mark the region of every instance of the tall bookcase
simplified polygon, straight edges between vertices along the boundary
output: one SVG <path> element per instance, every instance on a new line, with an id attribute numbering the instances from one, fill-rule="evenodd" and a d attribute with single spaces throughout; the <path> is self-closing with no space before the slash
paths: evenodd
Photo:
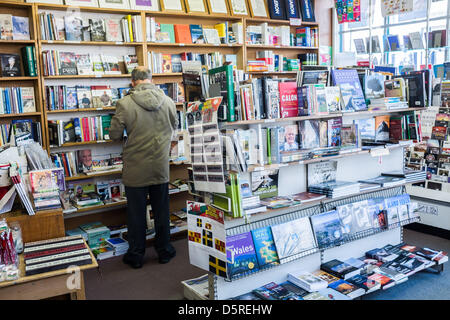
<path id="1" fill-rule="evenodd" d="M 48 120 L 66 120 L 71 118 L 114 113 L 115 107 L 48 111 L 46 107 L 45 85 L 89 85 L 120 84 L 124 87 L 130 83 L 130 74 L 125 74 L 125 67 L 121 65 L 122 75 L 70 75 L 44 76 L 42 54 L 43 50 L 55 50 L 82 53 L 118 52 L 117 55 L 137 54 L 139 65 L 151 66 L 148 56 L 149 52 L 173 54 L 188 52 L 203 54 L 217 52 L 236 55 L 237 69 L 246 71 L 247 60 L 255 59 L 256 50 L 272 50 L 288 58 L 296 58 L 299 53 L 318 53 L 318 48 L 267 46 L 245 44 L 245 34 L 247 25 L 256 25 L 266 22 L 271 26 L 283 26 L 290 25 L 290 21 L 227 15 L 199 14 L 172 12 L 157 12 L 128 9 L 117 9 L 93 7 L 74 7 L 66 5 L 42 3 L 24 3 L 9 1 L 0 1 L 0 7 L 3 13 L 29 17 L 31 41 L 0 41 L 2 45 L 1 53 L 20 53 L 21 46 L 34 45 L 36 55 L 38 76 L 31 77 L 0 78 L 1 86 L 25 86 L 32 85 L 35 89 L 36 113 L 0 115 L 0 123 L 10 122 L 11 119 L 29 117 L 41 123 L 43 147 L 48 153 L 77 150 L 90 147 L 94 154 L 102 152 L 110 153 L 121 152 L 121 144 L 110 141 L 98 141 L 67 143 L 59 147 L 51 146 L 48 131 Z M 126 15 L 139 15 L 142 20 L 142 42 L 109 42 L 61 41 L 40 39 L 39 13 L 46 12 L 64 16 L 73 11 L 78 11 L 85 17 L 122 17 Z M 158 43 L 148 42 L 146 32 L 146 17 L 154 17 L 156 22 L 172 24 L 200 24 L 204 27 L 213 27 L 217 23 L 226 21 L 230 23 L 240 22 L 242 25 L 244 44 L 224 44 L 218 45 L 208 44 Z M 65 230 L 71 229 L 83 223 L 98 220 L 110 225 L 118 225 L 126 222 L 123 213 L 126 203 L 112 203 L 97 207 L 81 209 L 64 216 Z M 96 174 L 90 176 L 82 175 L 66 178 L 66 182 L 71 182 L 89 179 L 110 179 L 120 178 L 121 171 Z M 172 82 L 182 83 L 182 73 L 154 73 L 152 81 L 156 84 Z M 190 197 L 186 191 L 170 195 L 170 211 L 176 211 L 185 207 L 186 199 Z M 179 178 L 188 180 L 188 163 L 171 163 L 171 180 Z M 267 72 L 251 73 L 252 78 L 263 75 L 272 76 L 295 77 L 296 71 L 279 73 Z M 304 23 L 303 26 L 314 26 L 318 27 L 318 23 Z M 177 109 L 183 109 L 183 103 L 176 103 Z M 295 31 L 296 25 L 291 25 L 291 32 Z"/>

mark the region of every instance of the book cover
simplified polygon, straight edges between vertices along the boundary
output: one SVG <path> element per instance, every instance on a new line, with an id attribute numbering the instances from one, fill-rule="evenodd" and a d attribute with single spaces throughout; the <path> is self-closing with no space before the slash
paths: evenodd
<path id="1" fill-rule="evenodd" d="M 27 17 L 16 16 L 12 16 L 13 34 L 12 33 L 13 39 L 14 40 L 30 40 L 29 22 L 29 18 Z"/>
<path id="2" fill-rule="evenodd" d="M 329 284 L 329 287 L 347 296 L 352 296 L 352 293 L 358 290 L 360 290 L 360 288 L 353 284 L 349 282 L 342 279 L 338 280 L 340 281 L 336 281 Z"/>
<path id="3" fill-rule="evenodd" d="M 296 220 L 272 226 L 271 228 L 277 252 L 281 263 L 285 262 L 287 259 L 307 250 L 313 249 L 316 246 L 310 222 L 308 217 L 304 217 Z"/>
<path id="4" fill-rule="evenodd" d="M 35 97 L 34 87 L 21 87 L 21 91 L 22 109 L 23 113 L 36 112 L 36 108 Z"/>
<path id="5" fill-rule="evenodd" d="M 375 281 L 379 283 L 380 283 L 382 289 L 387 289 L 392 286 L 395 285 L 395 281 L 389 277 L 385 275 L 378 273 L 373 273 L 372 275 L 368 276 L 368 279 L 371 280 Z"/>
<path id="6" fill-rule="evenodd" d="M 328 131 L 328 147 L 341 146 L 341 134 L 342 122 L 342 118 L 336 118 L 328 120 L 328 127 L 327 125 Z"/>
<path id="7" fill-rule="evenodd" d="M 174 25 L 172 24 L 165 24 L 161 23 L 160 25 L 160 29 L 161 33 L 167 33 L 167 36 L 168 34 L 170 41 L 168 42 L 172 43 L 176 43 L 175 38 Z"/>
<path id="8" fill-rule="evenodd" d="M 80 86 L 76 88 L 77 94 L 78 108 L 90 108 L 91 106 L 91 91 L 90 87 L 88 87 Z"/>
<path id="9" fill-rule="evenodd" d="M 286 17 L 286 12 L 284 7 L 285 5 L 284 1 L 280 0 L 268 0 L 268 5 L 270 18 L 273 19 L 284 20 Z"/>
<path id="10" fill-rule="evenodd" d="M 13 32 L 12 15 L 10 14 L 0 14 L 0 27 L 1 25 L 0 32 L 0 39 L 5 40 L 13 40 Z"/>
<path id="11" fill-rule="evenodd" d="M 325 87 L 325 94 L 328 112 L 339 112 L 341 109 L 341 95 L 340 88 L 337 86 L 332 86 L 330 87 Z"/>
<path id="12" fill-rule="evenodd" d="M 174 25 L 174 29 L 175 39 L 176 43 L 181 43 L 188 44 L 193 43 L 192 41 L 190 29 L 188 24 L 176 24 Z"/>
<path id="13" fill-rule="evenodd" d="M 362 90 L 361 83 L 359 79 L 357 71 L 355 69 L 339 70 L 333 69 L 332 72 L 333 84 L 339 86 L 344 100 L 344 111 L 355 111 L 366 110 L 367 108 L 364 95 Z"/>
<path id="14" fill-rule="evenodd" d="M 387 217 L 388 225 L 391 226 L 396 226 L 399 222 L 399 217 L 398 208 L 399 204 L 398 199 L 397 197 L 392 197 L 390 198 L 386 198 L 385 201 L 385 209 L 387 212 Z"/>
<path id="15" fill-rule="evenodd" d="M 90 21 L 89 22 L 91 37 L 91 41 L 97 41 L 99 42 L 106 41 L 106 30 L 105 23 L 104 19 L 100 18 L 92 18 L 88 20 Z"/>
<path id="16" fill-rule="evenodd" d="M 301 149 L 314 149 L 320 147 L 320 133 L 319 120 L 306 120 L 304 121 L 300 121 L 298 125 L 299 127 L 300 141 L 301 145 Z"/>
<path id="17" fill-rule="evenodd" d="M 190 25 L 189 26 L 190 30 L 191 38 L 192 43 L 197 44 L 204 44 L 205 42 L 205 40 L 203 34 L 203 30 L 202 25 L 192 24 Z"/>
<path id="18" fill-rule="evenodd" d="M 244 274 L 249 272 L 255 271 L 259 269 L 255 250 L 253 243 L 251 232 L 244 233 L 232 236 L 228 236 L 226 240 L 227 254 L 227 262 L 228 276 L 231 277 Z"/>
<path id="19" fill-rule="evenodd" d="M 60 66 L 59 64 L 60 75 L 76 75 L 78 74 L 76 61 L 76 55 L 72 52 L 59 52 L 59 54 Z"/>
<path id="20" fill-rule="evenodd" d="M 325 271 L 341 279 L 347 279 L 359 273 L 360 270 L 344 262 L 337 259 L 332 260 L 322 264 L 320 268 L 324 271 Z"/>
<path id="21" fill-rule="evenodd" d="M 16 54 L 0 54 L 1 62 L 1 66 L 2 76 L 5 77 L 14 77 L 21 76 L 22 72 L 20 62 L 20 56 Z"/>
<path id="22" fill-rule="evenodd" d="M 387 38 L 389 45 L 390 51 L 400 51 L 401 49 L 399 38 L 399 36 L 397 35 L 388 35 Z"/>
<path id="23" fill-rule="evenodd" d="M 384 98 L 385 96 L 385 89 L 384 91 L 385 86 L 384 85 L 385 77 L 383 74 L 379 73 L 372 73 L 370 74 L 365 76 L 365 91 L 366 99 L 375 99 Z"/>
<path id="24" fill-rule="evenodd" d="M 344 235 L 342 231 L 341 223 L 337 210 L 327 212 L 311 216 L 311 222 L 315 235 L 319 248 L 327 247 L 328 246 L 337 244 L 344 240 Z"/>
<path id="25" fill-rule="evenodd" d="M 269 198 L 278 195 L 278 170 L 266 170 L 262 171 L 255 171 L 251 172 L 252 190 L 252 195 L 259 195 L 261 199 Z"/>
<path id="26" fill-rule="evenodd" d="M 289 291 L 290 293 L 295 295 L 300 298 L 308 294 L 309 294 L 309 292 L 302 288 L 296 285 L 289 281 L 285 281 L 285 282 L 279 284 L 283 287 Z"/>
<path id="27" fill-rule="evenodd" d="M 71 15 L 70 16 L 66 16 L 64 17 L 65 29 L 65 39 L 68 41 L 82 41 L 83 39 L 83 20 L 78 17 Z"/>
<path id="28" fill-rule="evenodd" d="M 391 116 L 388 115 L 384 116 L 376 116 L 375 119 L 375 141 L 384 141 L 388 142 L 389 140 L 389 133 L 390 117 Z"/>
<path id="29" fill-rule="evenodd" d="M 223 98 L 220 108 L 226 110 L 227 117 L 227 121 L 236 121 L 235 109 L 235 105 L 233 73 L 233 65 L 225 65 L 221 67 L 215 68 L 209 70 L 210 84 L 220 84 L 220 93 Z"/>
<path id="30" fill-rule="evenodd" d="M 300 0 L 300 5 L 302 21 L 309 22 L 315 22 L 315 15 L 314 11 L 313 2 L 310 0 Z"/>
<path id="31" fill-rule="evenodd" d="M 96 189 L 98 194 L 101 201 L 108 201 L 111 199 L 111 195 L 109 187 L 109 182 L 107 181 L 98 181 L 96 184 Z"/>
<path id="32" fill-rule="evenodd" d="M 105 35 L 106 41 L 113 42 L 122 42 L 123 40 L 123 35 L 121 31 L 121 28 L 120 23 L 121 25 L 120 19 L 106 19 L 105 22 Z"/>
<path id="33" fill-rule="evenodd" d="M 296 82 L 288 81 L 290 82 L 279 82 L 280 106 L 281 118 L 296 117 L 298 116 L 297 88 Z"/>
<path id="34" fill-rule="evenodd" d="M 265 266 L 278 264 L 278 257 L 272 234 L 270 227 L 262 227 L 264 228 L 259 228 L 251 231 L 255 248 L 256 255 L 260 269 Z"/>
<path id="35" fill-rule="evenodd" d="M 353 125 L 343 125 L 341 128 L 341 146 L 344 147 L 357 147 L 358 145 L 358 130 L 356 124 L 351 124 Z"/>
<path id="36" fill-rule="evenodd" d="M 263 286 L 263 287 L 271 292 L 270 294 L 277 300 L 296 300 L 292 293 L 284 287 L 274 282 L 271 282 L 267 284 Z"/>
<path id="37" fill-rule="evenodd" d="M 67 109 L 76 109 L 78 105 L 77 96 L 77 91 L 76 87 L 66 87 L 66 103 Z"/>

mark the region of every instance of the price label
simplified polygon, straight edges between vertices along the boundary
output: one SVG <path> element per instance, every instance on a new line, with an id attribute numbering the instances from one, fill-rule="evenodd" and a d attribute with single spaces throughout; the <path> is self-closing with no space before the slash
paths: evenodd
<path id="1" fill-rule="evenodd" d="M 95 76 L 96 78 L 100 78 L 103 76 L 100 74 L 96 74 Z"/>
<path id="2" fill-rule="evenodd" d="M 48 43 L 54 43 L 53 40 L 48 40 Z"/>
<path id="3" fill-rule="evenodd" d="M 265 119 L 264 123 L 271 123 L 275 122 L 275 119 Z"/>
<path id="4" fill-rule="evenodd" d="M 370 152 L 371 156 L 374 157 L 381 157 L 390 154 L 389 149 L 385 148 L 378 148 L 376 149 L 372 149 Z"/>
<path id="5" fill-rule="evenodd" d="M 97 140 L 97 143 L 104 143 L 107 141 L 103 140 Z"/>
<path id="6" fill-rule="evenodd" d="M 96 108 L 96 110 L 103 110 L 103 108 Z"/>
<path id="7" fill-rule="evenodd" d="M 118 45 L 123 45 L 124 43 L 125 42 L 118 41 L 114 43 Z"/>
<path id="8" fill-rule="evenodd" d="M 293 26 L 301 26 L 302 22 L 303 21 L 299 18 L 290 18 L 290 25 Z"/>
<path id="9" fill-rule="evenodd" d="M 185 44 L 184 43 L 180 43 L 179 46 L 185 46 Z"/>

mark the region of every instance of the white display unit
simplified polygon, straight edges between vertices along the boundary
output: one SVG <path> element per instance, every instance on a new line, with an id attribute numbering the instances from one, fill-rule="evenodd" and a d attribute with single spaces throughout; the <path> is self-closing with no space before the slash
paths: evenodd
<path id="1" fill-rule="evenodd" d="M 209 299 L 220 300 L 228 299 L 251 291 L 270 282 L 282 283 L 287 280 L 287 274 L 292 271 L 302 270 L 311 272 L 320 269 L 320 264 L 335 258 L 344 259 L 363 256 L 366 251 L 389 244 L 395 245 L 401 243 L 403 237 L 402 226 L 398 226 L 383 230 L 369 230 L 364 234 L 359 234 L 338 246 L 327 248 L 316 248 L 289 258 L 288 262 L 229 279 L 209 273 Z M 404 169 L 404 149 L 407 145 L 402 144 L 388 147 L 375 149 L 371 152 L 365 150 L 347 154 L 286 164 L 266 166 L 266 168 L 279 167 L 278 194 L 282 196 L 307 191 L 307 167 L 309 163 L 333 160 L 338 161 L 337 172 L 337 180 L 356 181 L 367 178 L 372 178 L 389 171 L 400 170 Z M 405 186 L 399 186 L 391 188 L 385 188 L 336 199 L 326 199 L 309 204 L 269 211 L 254 215 L 246 219 L 242 218 L 226 219 L 224 226 L 226 236 L 236 235 L 259 228 L 291 221 L 303 217 L 308 217 L 334 209 L 336 206 L 372 198 L 389 197 L 405 193 Z M 237 124 L 229 123 L 224 126 L 228 128 L 245 128 L 272 127 L 280 124 L 272 120 L 261 123 L 241 123 Z M 343 114 L 344 123 L 351 123 L 351 118 L 370 117 L 370 113 Z M 279 119 L 282 124 L 293 124 L 303 119 L 296 119 L 292 121 L 285 119 Z M 419 221 L 417 218 L 405 221 L 402 225 Z M 265 169 L 257 166 L 250 170 Z"/>
<path id="2" fill-rule="evenodd" d="M 419 203 L 418 211 L 421 218 L 421 223 L 430 226 L 450 231 L 450 193 L 437 190 L 433 190 L 415 186 L 408 186 L 407 191 L 415 201 Z"/>

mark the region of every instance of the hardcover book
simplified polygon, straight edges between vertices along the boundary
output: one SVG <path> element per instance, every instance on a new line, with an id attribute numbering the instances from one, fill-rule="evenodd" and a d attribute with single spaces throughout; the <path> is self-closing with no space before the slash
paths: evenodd
<path id="1" fill-rule="evenodd" d="M 246 274 L 244 273 L 255 271 L 259 269 L 254 245 L 253 244 L 252 236 L 250 232 L 245 233 L 227 237 L 226 241 L 227 249 L 227 262 L 228 275 L 230 278 L 237 275 Z"/>
<path id="2" fill-rule="evenodd" d="M 311 216 L 311 222 L 315 235 L 319 248 L 325 247 L 338 244 L 344 240 L 344 236 L 342 231 L 341 222 L 337 211 L 333 210 L 333 211 L 323 213 Z"/>
<path id="3" fill-rule="evenodd" d="M 68 41 L 82 41 L 83 39 L 83 23 L 82 19 L 79 18 L 72 15 L 73 16 L 66 16 L 64 17 L 65 27 L 65 39 Z"/>
<path id="4" fill-rule="evenodd" d="M 301 149 L 314 149 L 320 147 L 320 137 L 319 120 L 306 120 L 304 121 L 300 121 L 298 125 L 299 127 L 300 140 L 301 144 Z"/>
<path id="5" fill-rule="evenodd" d="M 341 136 L 342 118 L 336 118 L 328 120 L 328 127 L 327 125 L 328 131 L 328 146 L 331 147 L 337 146 L 341 146 Z"/>
<path id="6" fill-rule="evenodd" d="M 5 40 L 13 40 L 13 34 L 12 15 L 10 14 L 0 14 L 0 39 Z"/>
<path id="7" fill-rule="evenodd" d="M 90 87 L 86 87 L 80 86 L 78 87 L 77 88 L 77 92 L 78 108 L 90 108 L 91 106 L 91 92 Z"/>
<path id="8" fill-rule="evenodd" d="M 105 21 L 105 25 L 106 41 L 113 42 L 122 42 L 123 40 L 123 35 L 121 31 L 121 28 L 120 23 L 121 25 L 120 19 L 106 19 Z"/>
<path id="9" fill-rule="evenodd" d="M 309 22 L 315 22 L 315 16 L 313 2 L 310 0 L 299 0 L 300 4 L 302 21 Z"/>
<path id="10" fill-rule="evenodd" d="M 205 40 L 203 34 L 203 30 L 202 25 L 191 24 L 189 27 L 190 27 L 190 31 L 192 43 L 197 44 L 204 44 L 205 42 Z"/>
<path id="11" fill-rule="evenodd" d="M 389 141 L 389 134 L 390 116 L 388 115 L 386 116 L 376 116 L 375 119 L 375 141 L 385 141 L 385 142 Z"/>
<path id="12" fill-rule="evenodd" d="M 341 109 L 341 95 L 340 88 L 337 86 L 333 86 L 331 87 L 325 87 L 325 93 L 328 112 L 332 113 L 333 112 L 339 112 Z"/>
<path id="13" fill-rule="evenodd" d="M 72 52 L 59 52 L 60 67 L 59 65 L 60 73 L 62 75 L 76 75 L 78 74 L 76 61 L 76 55 Z"/>
<path id="14" fill-rule="evenodd" d="M 281 0 L 268 0 L 268 5 L 270 17 L 272 19 L 284 20 L 286 17 L 285 6 L 285 2 Z"/>
<path id="15" fill-rule="evenodd" d="M 91 36 L 91 41 L 97 41 L 99 42 L 106 41 L 106 32 L 105 21 L 101 18 L 91 18 L 93 19 L 89 19 L 89 23 Z"/>
<path id="16" fill-rule="evenodd" d="M 344 111 L 357 111 L 366 110 L 367 108 L 364 95 L 361 87 L 361 83 L 359 79 L 357 71 L 353 69 L 343 70 L 337 70 L 333 69 L 332 72 L 333 84 L 339 86 L 344 100 Z"/>
<path id="17" fill-rule="evenodd" d="M 5 77 L 15 77 L 20 76 L 22 75 L 20 61 L 20 56 L 16 54 L 0 54 L 1 62 L 1 66 L 2 76 Z"/>
<path id="18" fill-rule="evenodd" d="M 280 263 L 284 263 L 287 259 L 305 251 L 315 248 L 316 245 L 310 223 L 309 218 L 305 217 L 281 224 L 275 225 L 271 227 L 274 240 L 280 261 Z"/>
<path id="19" fill-rule="evenodd" d="M 335 259 L 332 260 L 325 263 L 321 264 L 321 269 L 341 279 L 345 280 L 354 276 L 360 273 L 360 269 L 354 267 L 342 261 Z"/>
<path id="20" fill-rule="evenodd" d="M 371 74 L 365 76 L 365 93 L 366 99 L 375 99 L 384 98 L 385 96 L 384 85 L 385 77 L 383 74 L 379 73 L 371 73 Z"/>
<path id="21" fill-rule="evenodd" d="M 281 118 L 296 117 L 298 116 L 297 87 L 296 82 L 288 81 L 290 82 L 279 82 L 280 106 Z"/>
<path id="22" fill-rule="evenodd" d="M 278 257 L 272 234 L 270 227 L 264 227 L 251 231 L 255 248 L 257 260 L 260 268 L 263 268 L 264 266 L 278 264 Z"/>
<path id="23" fill-rule="evenodd" d="M 355 285 L 351 283 L 341 279 L 341 280 L 329 284 L 329 287 L 353 299 L 358 297 L 364 294 L 365 293 L 364 289 L 360 288 Z"/>
<path id="24" fill-rule="evenodd" d="M 30 40 L 29 22 L 29 18 L 27 17 L 16 16 L 12 16 L 13 34 L 13 40 Z"/>

